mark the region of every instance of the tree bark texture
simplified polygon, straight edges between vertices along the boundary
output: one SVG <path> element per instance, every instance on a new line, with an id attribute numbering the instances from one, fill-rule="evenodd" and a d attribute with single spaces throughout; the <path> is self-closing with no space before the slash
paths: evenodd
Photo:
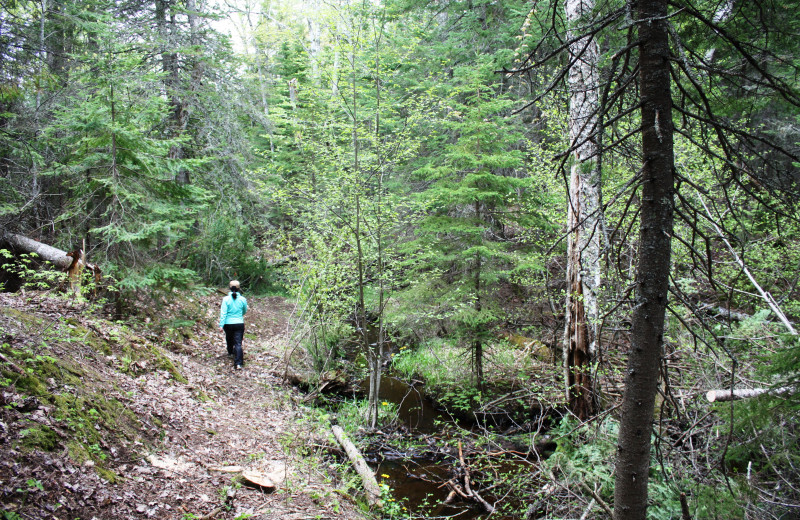
<path id="1" fill-rule="evenodd" d="M 56 267 L 63 269 L 69 267 L 73 259 L 67 256 L 67 252 L 21 235 L 15 234 L 9 234 L 0 243 L 5 242 L 14 250 L 26 253 L 34 253 L 43 260 L 50 262 Z"/>
<path id="2" fill-rule="evenodd" d="M 642 151 L 643 159 L 638 262 L 636 278 L 636 296 L 632 319 L 631 343 L 622 406 L 615 479 L 614 520 L 644 520 L 646 516 L 648 475 L 650 463 L 650 449 L 655 397 L 659 378 L 659 366 L 662 353 L 663 332 L 668 291 L 673 225 L 673 182 L 674 170 L 672 104 L 670 89 L 669 43 L 666 0 L 639 0 L 637 4 L 639 47 L 639 77 L 642 129 Z"/>
<path id="3" fill-rule="evenodd" d="M 767 393 L 777 395 L 790 392 L 792 389 L 788 387 L 771 388 L 739 389 L 722 389 L 710 390 L 706 393 L 706 397 L 709 402 L 724 402 L 755 397 Z"/>
<path id="4" fill-rule="evenodd" d="M 484 325 L 481 323 L 478 330 L 475 330 L 476 337 L 473 346 L 474 371 L 476 379 L 477 388 L 482 392 L 484 388 L 483 353 L 483 345 L 481 339 Z M 474 308 L 476 312 L 476 317 L 480 316 L 482 308 L 481 297 L 481 274 L 482 261 L 480 252 L 475 252 L 475 274 L 474 283 L 475 297 Z M 480 222 L 480 202 L 476 200 L 474 204 L 476 219 Z"/>
<path id="5" fill-rule="evenodd" d="M 599 317 L 597 294 L 601 281 L 601 228 L 602 222 L 600 180 L 600 141 L 597 62 L 599 48 L 591 35 L 573 42 L 568 49 L 570 62 L 568 80 L 570 95 L 569 113 L 570 143 L 573 150 L 569 186 L 567 278 L 565 345 L 563 359 L 567 399 L 571 410 L 583 421 L 593 414 L 596 408 L 590 367 L 597 354 Z M 565 5 L 568 24 L 568 39 L 575 39 L 578 25 L 594 9 L 594 0 L 567 0 Z"/>
<path id="6" fill-rule="evenodd" d="M 186 129 L 188 115 L 187 110 L 186 93 L 182 86 L 180 56 L 175 49 L 179 48 L 180 30 L 177 18 L 177 12 L 173 9 L 172 0 L 156 0 L 156 21 L 162 41 L 161 57 L 164 76 L 164 85 L 171 109 L 169 117 L 172 135 L 176 137 L 182 136 Z M 184 150 L 182 145 L 176 144 L 171 146 L 168 155 L 170 159 L 181 160 L 185 158 Z M 190 182 L 189 173 L 185 168 L 181 168 L 176 174 L 175 181 L 179 184 L 186 184 Z M 194 2 L 190 0 L 187 4 L 187 11 L 189 15 L 190 25 L 196 25 L 196 14 L 194 10 Z M 189 37 L 194 39 L 194 33 Z M 194 78 L 195 71 L 191 71 Z"/>

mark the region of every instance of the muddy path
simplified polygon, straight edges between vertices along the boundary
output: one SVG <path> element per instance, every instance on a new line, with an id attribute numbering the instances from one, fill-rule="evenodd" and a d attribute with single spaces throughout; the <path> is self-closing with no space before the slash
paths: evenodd
<path id="1" fill-rule="evenodd" d="M 94 320 L 73 304 L 34 297 L 2 294 L 0 324 L 3 331 L 3 408 L 0 417 L 0 429 L 5 440 L 0 447 L 0 490 L 4 515 L 14 518 L 92 519 L 145 518 L 193 519 L 200 518 L 235 519 L 363 518 L 355 503 L 337 491 L 336 473 L 321 457 L 328 445 L 328 431 L 316 431 L 300 404 L 302 397 L 280 380 L 281 355 L 286 344 L 286 319 L 292 307 L 283 298 L 251 298 L 244 343 L 245 369 L 236 372 L 226 354 L 222 332 L 217 328 L 218 298 L 213 296 L 193 302 L 201 312 L 188 335 L 179 339 L 135 334 L 126 326 Z M 42 376 L 49 393 L 30 397 L 23 389 L 25 363 L 36 364 L 34 358 L 11 358 L 21 352 L 31 352 L 44 322 L 55 337 L 41 353 L 76 369 L 85 387 Z M 97 420 L 86 457 L 80 456 L 80 431 L 73 416 L 66 416 L 59 407 L 63 395 L 73 395 L 84 412 L 94 399 L 123 404 L 117 433 L 112 420 Z M 130 351 L 119 346 L 125 342 L 151 345 L 160 342 L 165 356 L 183 377 L 145 357 L 132 362 Z M 277 484 L 275 489 L 242 484 L 238 469 L 266 477 Z M 124 409 L 138 417 L 137 435 L 122 435 Z M 31 431 L 54 432 L 52 444 L 30 444 Z M 93 341 L 58 341 L 76 330 L 91 336 Z M 91 408 L 96 415 L 105 417 L 102 406 Z M 180 308 L 167 308 L 159 312 L 179 314 Z"/>

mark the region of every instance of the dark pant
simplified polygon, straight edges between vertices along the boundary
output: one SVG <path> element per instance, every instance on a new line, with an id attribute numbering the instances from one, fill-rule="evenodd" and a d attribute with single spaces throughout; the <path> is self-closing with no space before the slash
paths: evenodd
<path id="1" fill-rule="evenodd" d="M 243 324 L 225 324 L 223 328 L 225 332 L 228 354 L 233 354 L 234 358 L 234 365 L 243 366 L 243 355 L 242 342 L 245 328 Z"/>

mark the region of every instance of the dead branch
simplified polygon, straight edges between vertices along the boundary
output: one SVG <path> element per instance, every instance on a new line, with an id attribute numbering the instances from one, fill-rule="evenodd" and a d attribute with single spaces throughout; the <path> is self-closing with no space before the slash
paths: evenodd
<path id="1" fill-rule="evenodd" d="M 706 393 L 706 397 L 709 402 L 724 402 L 754 397 L 767 393 L 778 395 L 791 391 L 791 387 L 782 387 L 775 389 L 766 388 L 744 389 L 736 389 L 732 390 L 728 389 L 722 389 L 710 390 Z"/>
<path id="2" fill-rule="evenodd" d="M 461 441 L 458 442 L 459 461 L 464 471 L 464 487 L 467 495 L 468 495 L 483 506 L 486 511 L 491 514 L 491 513 L 495 512 L 495 508 L 484 499 L 475 491 L 471 489 L 469 469 L 464 460 Z"/>
<path id="3" fill-rule="evenodd" d="M 591 488 L 586 484 L 580 481 L 580 486 L 585 492 L 589 493 L 592 497 L 604 510 L 608 514 L 610 519 L 613 515 L 613 512 L 610 506 L 598 495 L 596 491 Z"/>
<path id="4" fill-rule="evenodd" d="M 341 426 L 333 425 L 332 431 L 337 441 L 344 449 L 354 468 L 362 480 L 367 496 L 368 503 L 373 507 L 382 508 L 383 506 L 380 496 L 380 489 L 373 473 L 356 447 L 347 437 Z"/>
<path id="5" fill-rule="evenodd" d="M 797 336 L 797 332 L 779 307 L 773 296 L 762 288 L 751 273 L 744 262 L 727 239 L 723 231 L 716 222 L 711 212 L 698 191 L 698 199 L 705 210 L 708 222 L 726 246 L 728 250 L 740 268 L 745 274 L 775 315 L 776 315 L 791 334 Z"/>
<path id="6" fill-rule="evenodd" d="M 0 354 L 0 361 L 1 361 L 9 365 L 10 368 L 15 372 L 19 374 L 24 375 L 25 371 L 17 365 L 11 360 L 1 353 Z"/>

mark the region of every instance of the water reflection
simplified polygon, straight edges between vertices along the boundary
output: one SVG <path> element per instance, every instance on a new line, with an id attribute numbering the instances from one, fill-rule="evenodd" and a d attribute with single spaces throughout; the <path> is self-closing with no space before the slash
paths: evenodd
<path id="1" fill-rule="evenodd" d="M 411 432 L 420 433 L 433 433 L 441 431 L 441 421 L 453 422 L 453 418 L 445 411 L 438 409 L 431 400 L 425 397 L 422 384 L 410 384 L 395 377 L 382 376 L 379 397 L 379 401 L 392 403 L 399 406 L 397 421 L 404 426 Z M 362 392 L 367 393 L 369 388 L 367 379 L 360 384 Z"/>

